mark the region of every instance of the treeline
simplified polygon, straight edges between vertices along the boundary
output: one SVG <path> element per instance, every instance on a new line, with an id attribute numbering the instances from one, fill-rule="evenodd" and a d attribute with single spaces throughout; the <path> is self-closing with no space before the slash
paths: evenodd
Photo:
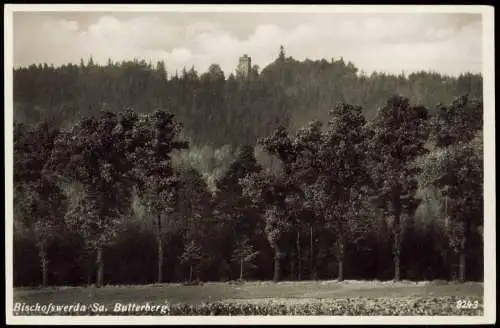
<path id="1" fill-rule="evenodd" d="M 467 94 L 478 99 L 482 99 L 482 76 L 473 74 L 464 74 L 458 77 L 450 77 L 428 72 L 394 75 L 375 73 L 368 76 L 363 74 L 350 62 L 346 63 L 342 58 L 298 61 L 286 56 L 282 48 L 276 59 L 261 71 L 254 66 L 248 79 L 232 74 L 226 76 L 219 66 L 214 64 L 205 72 L 200 74 L 193 68 L 178 72 L 168 71 L 168 62 L 149 63 L 137 60 L 118 63 L 110 61 L 105 65 L 97 65 L 91 59 L 78 65 L 72 64 L 55 67 L 46 64 L 14 69 L 14 88 L 15 118 L 18 122 L 34 124 L 47 119 L 61 128 L 70 127 L 84 116 L 97 114 L 102 109 L 117 113 L 127 107 L 141 113 L 151 113 L 157 108 L 166 108 L 184 125 L 184 133 L 194 144 L 221 147 L 227 144 L 235 147 L 245 144 L 254 144 L 258 137 L 272 133 L 278 126 L 285 126 L 294 131 L 310 120 L 327 121 L 330 106 L 338 101 L 361 106 L 367 119 L 373 119 L 378 107 L 382 106 L 389 97 L 396 93 L 409 98 L 410 102 L 428 107 L 432 110 L 439 103 L 450 103 L 455 96 Z"/>
<path id="2" fill-rule="evenodd" d="M 223 281 L 241 279 L 403 279 L 422 280 L 438 279 L 483 280 L 483 196 L 482 101 L 463 96 L 432 109 L 411 103 L 406 97 L 393 96 L 381 107 L 372 120 L 367 120 L 361 107 L 341 102 L 329 112 L 327 123 L 314 121 L 293 132 L 284 127 L 278 127 L 254 145 L 221 148 L 214 152 L 192 147 L 184 138 L 181 125 L 172 113 L 161 110 L 138 112 L 129 109 L 118 112 L 105 111 L 82 119 L 69 128 L 62 129 L 46 121 L 34 126 L 18 123 L 14 127 L 14 285 L 125 284 L 183 281 Z"/>

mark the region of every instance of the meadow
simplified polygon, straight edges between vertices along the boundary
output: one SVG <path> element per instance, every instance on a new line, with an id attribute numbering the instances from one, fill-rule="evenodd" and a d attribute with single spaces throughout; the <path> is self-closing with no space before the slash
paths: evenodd
<path id="1" fill-rule="evenodd" d="M 163 284 L 128 286 L 80 287 L 18 288 L 14 289 L 14 303 L 47 305 L 51 303 L 57 305 L 84 304 L 88 305 L 86 314 L 121 315 L 281 315 L 483 315 L 483 283 L 470 282 L 461 284 L 441 281 L 422 282 L 344 281 L 320 281 L 296 282 L 287 282 L 204 283 L 199 285 Z M 168 305 L 167 310 L 162 313 L 145 313 L 148 311 L 132 310 L 119 313 L 113 312 L 117 303 L 124 305 L 135 304 Z M 102 311 L 92 311 L 91 304 L 98 305 Z M 15 314 L 37 314 L 24 312 Z M 457 306 L 457 302 L 463 306 Z"/>

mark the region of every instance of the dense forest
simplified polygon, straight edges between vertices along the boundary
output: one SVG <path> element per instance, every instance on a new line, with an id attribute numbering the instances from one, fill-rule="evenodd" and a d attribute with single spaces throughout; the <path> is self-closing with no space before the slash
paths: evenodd
<path id="1" fill-rule="evenodd" d="M 33 124 L 46 119 L 59 128 L 68 128 L 85 116 L 95 114 L 102 110 L 117 112 L 130 107 L 139 113 L 148 113 L 158 108 L 166 109 L 176 116 L 177 121 L 183 123 L 183 133 L 193 144 L 218 148 L 228 145 L 235 147 L 245 144 L 253 145 L 258 138 L 269 134 L 280 125 L 295 130 L 309 121 L 319 120 L 325 123 L 328 119 L 328 111 L 339 101 L 362 107 L 366 119 L 373 119 L 378 107 L 384 105 L 388 98 L 396 94 L 407 97 L 412 104 L 427 106 L 432 113 L 438 103 L 449 104 L 455 97 L 467 94 L 474 98 L 482 98 L 482 79 L 480 75 L 469 74 L 453 77 L 424 72 L 398 76 L 376 73 L 367 76 L 363 74 L 351 63 L 345 63 L 343 59 L 297 61 L 285 55 L 282 48 L 276 60 L 260 71 L 258 67 L 254 66 L 248 79 L 232 74 L 227 77 L 218 65 L 212 65 L 207 72 L 200 74 L 193 68 L 179 72 L 166 72 L 168 63 L 159 62 L 154 65 L 141 61 L 115 63 L 110 60 L 106 66 L 96 65 L 91 57 L 86 64 L 82 59 L 80 65 L 69 64 L 58 67 L 39 65 L 16 69 L 14 77 L 15 121 Z"/>
<path id="2" fill-rule="evenodd" d="M 397 76 L 375 73 L 368 76 L 342 60 L 298 61 L 286 56 L 282 47 L 277 59 L 262 70 L 254 66 L 248 79 L 233 73 L 227 77 L 217 64 L 201 75 L 194 69 L 168 73 L 164 61 L 153 65 L 140 60 L 99 66 L 91 61 L 60 66 L 38 65 L 14 69 L 14 285 L 134 284 L 185 281 L 344 279 L 483 280 L 483 202 L 482 77 L 472 74 L 451 77 L 425 72 Z"/>

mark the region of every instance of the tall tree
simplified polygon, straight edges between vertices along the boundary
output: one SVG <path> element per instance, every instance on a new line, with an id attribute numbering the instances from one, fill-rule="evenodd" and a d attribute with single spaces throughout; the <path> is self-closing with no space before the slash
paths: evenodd
<path id="1" fill-rule="evenodd" d="M 301 234 L 308 224 L 312 233 L 316 218 L 312 209 L 308 206 L 307 190 L 316 180 L 321 170 L 319 154 L 323 136 L 323 124 L 318 121 L 312 121 L 303 128 L 298 130 L 293 140 L 293 146 L 296 151 L 296 156 L 292 165 L 292 173 L 298 187 L 304 191 L 300 200 L 305 206 L 302 206 L 302 213 L 294 217 L 294 224 L 296 232 L 295 244 L 296 248 L 297 264 L 297 277 L 300 281 L 302 272 L 302 255 Z M 309 261 L 312 266 L 313 252 L 309 249 Z M 313 235 L 311 232 L 309 237 L 312 241 Z"/>
<path id="2" fill-rule="evenodd" d="M 241 146 L 235 158 L 221 178 L 217 182 L 217 187 L 218 191 L 216 197 L 217 210 L 219 215 L 229 218 L 230 222 L 238 233 L 248 235 L 254 232 L 257 224 L 255 218 L 257 213 L 248 199 L 244 197 L 241 185 L 239 183 L 240 179 L 244 178 L 248 174 L 255 173 L 261 171 L 262 167 L 258 164 L 254 154 L 254 148 L 250 146 Z"/>
<path id="3" fill-rule="evenodd" d="M 188 143 L 179 139 L 181 126 L 175 122 L 173 114 L 159 110 L 150 114 L 135 118 L 133 113 L 129 112 L 123 122 L 135 121 L 132 131 L 128 135 L 127 144 L 132 145 L 128 152 L 130 161 L 134 163 L 133 174 L 139 191 L 151 217 L 154 218 L 154 225 L 155 235 L 158 247 L 158 269 L 157 282 L 161 283 L 163 279 L 164 237 L 165 231 L 163 222 L 164 218 L 173 212 L 176 207 L 177 195 L 179 180 L 172 167 L 171 153 L 175 150 L 187 148 Z"/>
<path id="4" fill-rule="evenodd" d="M 127 127 L 119 128 L 117 115 L 109 112 L 105 112 L 99 117 L 91 117 L 84 119 L 74 126 L 72 130 L 61 134 L 55 142 L 54 150 L 45 168 L 50 176 L 67 185 L 75 182 L 82 186 L 82 192 L 70 202 L 65 218 L 68 225 L 81 235 L 88 246 L 97 253 L 97 286 L 102 286 L 103 282 L 104 268 L 103 249 L 115 241 L 117 236 L 123 214 L 127 212 L 130 206 L 131 186 L 129 176 L 131 164 L 126 158 L 124 131 Z"/>
<path id="5" fill-rule="evenodd" d="M 471 238 L 471 234 L 479 231 L 483 221 L 483 154 L 482 125 L 482 103 L 461 96 L 453 101 L 450 106 L 440 106 L 438 113 L 432 120 L 431 139 L 435 143 L 436 149 L 427 156 L 423 157 L 421 163 L 421 181 L 426 185 L 431 185 L 438 188 L 444 198 L 444 214 L 450 247 L 459 255 L 459 280 L 463 282 L 466 278 L 466 259 L 467 241 Z"/>
<path id="6" fill-rule="evenodd" d="M 14 129 L 14 208 L 16 214 L 30 231 L 34 237 L 40 260 L 40 265 L 42 276 L 42 287 L 48 286 L 48 266 L 49 262 L 47 251 L 48 244 L 55 238 L 61 225 L 59 218 L 63 216 L 64 206 L 64 196 L 58 186 L 44 176 L 43 169 L 50 156 L 54 145 L 54 141 L 60 131 L 50 127 L 48 123 L 44 122 L 31 129 L 21 124 L 15 124 Z"/>
<path id="7" fill-rule="evenodd" d="M 204 178 L 201 173 L 196 168 L 188 167 L 178 168 L 179 185 L 178 183 L 176 215 L 180 227 L 180 232 L 186 248 L 191 243 L 193 243 L 202 250 L 204 254 L 211 255 L 200 258 L 194 267 L 198 276 L 201 277 L 201 270 L 205 268 L 209 268 L 214 265 L 212 257 L 216 257 L 217 250 L 220 245 L 216 241 L 218 236 L 211 233 L 216 226 L 218 222 L 212 217 L 213 209 L 212 195 Z M 206 249 L 215 250 L 209 254 L 205 252 Z"/>
<path id="8" fill-rule="evenodd" d="M 370 153 L 372 164 L 372 176 L 375 186 L 375 204 L 388 216 L 392 218 L 393 238 L 394 280 L 400 280 L 401 276 L 400 270 L 401 248 L 401 220 L 406 216 L 412 216 L 420 201 L 416 196 L 418 185 L 416 177 L 420 170 L 415 164 L 415 159 L 428 151 L 424 146 L 428 133 L 427 125 L 428 115 L 427 108 L 420 106 L 412 106 L 407 98 L 395 96 L 390 98 L 386 105 L 378 110 L 376 117 L 371 125 L 372 130 L 371 134 Z"/>
<path id="9" fill-rule="evenodd" d="M 274 253 L 274 269 L 273 280 L 277 281 L 281 279 L 281 262 L 283 257 L 281 241 L 284 235 L 289 229 L 290 223 L 283 208 L 284 202 L 284 186 L 279 178 L 265 171 L 255 173 L 251 173 L 242 178 L 240 182 L 242 186 L 244 196 L 253 202 L 257 208 L 262 208 L 261 214 L 265 224 L 265 233 L 270 246 Z"/>
<path id="10" fill-rule="evenodd" d="M 293 225 L 292 221 L 299 213 L 301 208 L 300 203 L 301 190 L 292 174 L 293 170 L 293 164 L 296 158 L 296 151 L 292 141 L 287 132 L 284 128 L 280 127 L 270 136 L 259 140 L 259 142 L 268 153 L 278 156 L 283 164 L 283 172 L 280 174 L 274 174 L 264 171 L 249 174 L 242 179 L 241 182 L 245 195 L 255 203 L 262 205 L 264 209 L 263 216 L 265 223 L 265 232 L 269 243 L 274 253 L 274 271 L 273 280 L 277 281 L 281 279 L 281 262 L 285 255 L 284 248 L 282 244 L 283 238 L 290 230 Z"/>
<path id="11" fill-rule="evenodd" d="M 348 242 L 353 241 L 365 226 L 360 220 L 362 204 L 366 194 L 366 188 L 370 183 L 370 178 L 367 171 L 366 150 L 366 132 L 364 128 L 366 121 L 362 114 L 362 108 L 340 103 L 331 112 L 331 119 L 321 138 L 319 149 L 316 155 L 319 163 L 319 170 L 316 180 L 311 185 L 307 186 L 308 201 L 325 220 L 325 227 L 331 231 L 336 238 L 334 249 L 338 264 L 338 280 L 342 281 L 344 277 L 344 257 Z"/>

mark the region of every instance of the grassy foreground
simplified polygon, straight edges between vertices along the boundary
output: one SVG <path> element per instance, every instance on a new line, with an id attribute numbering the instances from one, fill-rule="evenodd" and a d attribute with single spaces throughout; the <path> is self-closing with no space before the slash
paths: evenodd
<path id="1" fill-rule="evenodd" d="M 193 286 L 187 286 L 180 284 L 168 284 L 133 286 L 109 286 L 101 288 L 89 287 L 57 287 L 41 289 L 14 288 L 14 315 L 21 315 L 483 315 L 483 283 L 470 283 L 460 284 L 441 282 L 409 282 L 347 281 L 342 282 L 330 281 L 307 282 L 249 282 L 241 284 L 223 283 L 209 283 Z"/>

